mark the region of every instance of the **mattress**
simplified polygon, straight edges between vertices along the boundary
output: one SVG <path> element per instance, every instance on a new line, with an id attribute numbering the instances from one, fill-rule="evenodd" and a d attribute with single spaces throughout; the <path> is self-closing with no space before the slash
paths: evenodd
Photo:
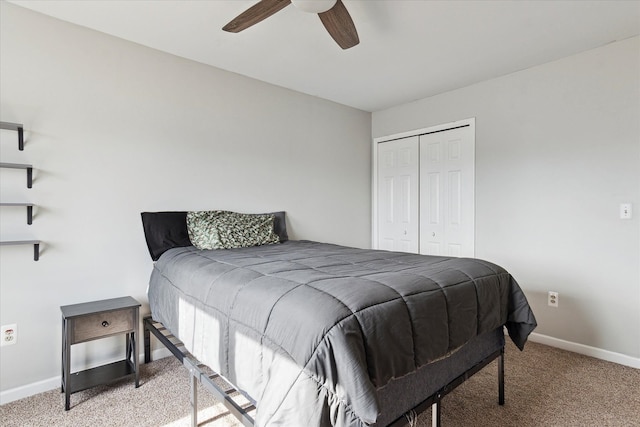
<path id="1" fill-rule="evenodd" d="M 226 377 L 256 403 L 256 425 L 354 426 L 375 424 L 382 410 L 380 390 L 450 355 L 475 338 L 506 326 L 512 340 L 521 349 L 537 323 L 520 288 L 507 271 L 494 264 L 479 259 L 435 257 L 403 253 L 359 249 L 308 241 L 288 241 L 281 244 L 226 250 L 203 251 L 192 247 L 173 248 L 165 252 L 154 265 L 148 295 L 153 318 L 163 323 L 198 359 Z"/>

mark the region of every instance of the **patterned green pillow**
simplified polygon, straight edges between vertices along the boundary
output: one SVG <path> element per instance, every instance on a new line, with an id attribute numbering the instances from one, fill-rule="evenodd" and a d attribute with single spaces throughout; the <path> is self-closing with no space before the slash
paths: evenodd
<path id="1" fill-rule="evenodd" d="M 225 249 L 247 247 L 268 244 L 280 243 L 279 237 L 274 231 L 274 214 L 244 214 L 227 211 L 197 211 L 187 213 L 187 229 L 192 245 L 199 249 Z"/>

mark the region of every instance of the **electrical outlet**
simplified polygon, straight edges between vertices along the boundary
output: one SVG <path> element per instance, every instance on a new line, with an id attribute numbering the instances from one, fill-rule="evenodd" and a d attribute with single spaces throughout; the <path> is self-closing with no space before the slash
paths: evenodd
<path id="1" fill-rule="evenodd" d="M 559 304 L 559 296 L 558 292 L 550 291 L 548 293 L 548 306 L 555 307 L 553 308 L 558 308 Z"/>
<path id="2" fill-rule="evenodd" d="M 0 338 L 1 338 L 0 342 L 0 346 L 5 346 L 12 345 L 16 344 L 17 340 L 17 324 L 10 324 L 1 326 Z"/>

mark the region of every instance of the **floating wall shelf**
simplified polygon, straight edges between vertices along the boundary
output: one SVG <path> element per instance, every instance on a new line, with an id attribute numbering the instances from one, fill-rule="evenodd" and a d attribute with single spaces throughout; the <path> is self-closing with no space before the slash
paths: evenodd
<path id="1" fill-rule="evenodd" d="M 0 163 L 0 167 L 3 168 L 24 169 L 27 171 L 27 188 L 32 188 L 32 176 L 33 166 L 29 164 L 25 164 L 5 163 Z"/>
<path id="2" fill-rule="evenodd" d="M 22 124 L 13 123 L 7 122 L 0 122 L 0 129 L 13 130 L 18 132 L 18 147 L 20 151 L 24 150 L 24 128 Z"/>
<path id="3" fill-rule="evenodd" d="M 17 131 L 18 135 L 18 148 L 20 151 L 24 150 L 24 128 L 22 124 L 13 123 L 0 121 L 0 129 L 3 129 Z M 40 252 L 40 240 L 12 240 L 8 241 L 0 241 L 0 246 L 17 245 L 33 245 L 34 253 L 34 261 L 38 261 Z M 33 166 L 29 164 L 5 163 L 0 163 L 0 168 L 24 169 L 27 173 L 27 188 L 32 188 L 33 174 Z M 16 202 L 17 203 L 0 203 L 0 206 L 23 206 L 27 208 L 27 224 L 31 225 L 33 218 L 33 204 Z"/>
<path id="4" fill-rule="evenodd" d="M 0 246 L 11 245 L 33 245 L 34 247 L 34 261 L 38 261 L 39 259 L 39 252 L 40 240 L 17 240 L 15 241 L 0 241 Z"/>
<path id="5" fill-rule="evenodd" d="M 23 206 L 27 208 L 27 224 L 31 225 L 32 224 L 33 214 L 33 206 L 35 205 L 28 203 L 0 203 L 0 206 Z"/>

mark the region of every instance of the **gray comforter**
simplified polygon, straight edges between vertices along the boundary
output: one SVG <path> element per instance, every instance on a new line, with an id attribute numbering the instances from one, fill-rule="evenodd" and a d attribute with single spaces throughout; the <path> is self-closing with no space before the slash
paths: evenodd
<path id="1" fill-rule="evenodd" d="M 256 425 L 301 426 L 360 426 L 375 422 L 378 412 L 376 390 L 391 379 L 409 374 L 421 366 L 446 356 L 475 336 L 505 324 L 514 343 L 521 349 L 536 323 L 523 292 L 510 274 L 499 266 L 477 259 L 435 257 L 393 252 L 357 249 L 306 241 L 289 241 L 281 244 L 240 249 L 203 251 L 190 247 L 170 249 L 155 263 L 148 293 L 152 315 L 183 341 L 194 356 L 227 378 L 257 402 Z"/>

